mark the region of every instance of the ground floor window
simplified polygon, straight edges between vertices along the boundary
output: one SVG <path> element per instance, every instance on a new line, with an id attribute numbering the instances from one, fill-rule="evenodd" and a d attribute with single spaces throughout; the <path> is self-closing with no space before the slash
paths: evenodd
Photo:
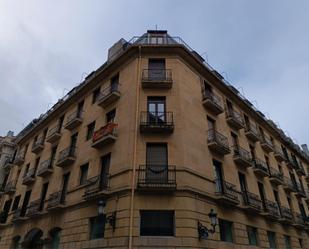
<path id="1" fill-rule="evenodd" d="M 100 215 L 95 217 L 90 218 L 90 240 L 104 238 L 105 226 L 106 216 L 104 215 Z"/>
<path id="2" fill-rule="evenodd" d="M 249 226 L 247 226 L 247 231 L 249 243 L 249 245 L 253 245 L 258 246 L 258 237 L 257 228 Z"/>
<path id="3" fill-rule="evenodd" d="M 292 249 L 290 236 L 284 235 L 284 237 L 285 245 L 286 249 Z"/>
<path id="4" fill-rule="evenodd" d="M 59 229 L 55 230 L 51 232 L 50 231 L 51 239 L 51 248 L 49 249 L 59 249 L 60 241 L 60 235 L 61 231 L 60 229 L 58 230 Z"/>
<path id="5" fill-rule="evenodd" d="M 276 243 L 276 236 L 274 232 L 268 231 L 267 230 L 267 234 L 269 243 L 270 249 L 275 249 L 277 248 Z"/>
<path id="6" fill-rule="evenodd" d="M 220 219 L 219 220 L 220 237 L 221 241 L 232 242 L 233 242 L 233 224 L 232 222 Z"/>
<path id="7" fill-rule="evenodd" d="M 140 213 L 140 235 L 143 236 L 174 236 L 175 228 L 174 219 L 175 219 L 174 215 L 174 211 L 166 210 L 141 210 Z"/>

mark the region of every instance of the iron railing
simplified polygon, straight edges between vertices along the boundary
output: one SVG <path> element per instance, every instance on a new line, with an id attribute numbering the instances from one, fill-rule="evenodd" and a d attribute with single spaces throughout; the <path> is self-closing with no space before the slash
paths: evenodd
<path id="1" fill-rule="evenodd" d="M 142 72 L 142 81 L 153 82 L 161 82 L 163 81 L 168 82 L 172 82 L 172 70 L 168 69 L 144 69 Z"/>
<path id="2" fill-rule="evenodd" d="M 105 98 L 113 93 L 119 93 L 119 85 L 121 84 L 117 83 L 114 83 L 109 86 L 103 89 L 100 93 L 97 99 L 97 102 L 102 102 Z"/>
<path id="3" fill-rule="evenodd" d="M 251 162 L 252 162 L 252 160 L 251 153 L 240 146 L 238 145 L 236 146 L 234 146 L 233 149 L 234 153 L 234 157 L 238 157 L 246 161 Z"/>
<path id="4" fill-rule="evenodd" d="M 49 129 L 48 134 L 46 138 L 47 140 L 51 138 L 50 137 L 54 136 L 55 134 L 60 133 L 61 129 L 61 126 L 58 124 L 53 127 L 54 128 Z"/>
<path id="5" fill-rule="evenodd" d="M 11 192 L 12 192 L 16 190 L 16 181 L 14 180 L 15 181 L 11 181 L 7 182 L 4 188 L 4 192 L 8 193 Z"/>
<path id="6" fill-rule="evenodd" d="M 37 171 L 37 175 L 39 175 L 45 172 L 46 170 L 54 168 L 53 167 L 53 166 L 55 159 L 52 160 L 51 158 L 49 159 L 44 161 L 40 163 L 40 164 Z"/>
<path id="7" fill-rule="evenodd" d="M 38 200 L 32 201 L 29 205 L 27 209 L 26 217 L 27 216 L 29 216 L 30 217 L 38 215 L 41 210 L 42 212 L 42 208 L 44 207 L 41 207 L 42 203 L 42 202 L 39 198 Z"/>
<path id="8" fill-rule="evenodd" d="M 265 202 L 264 204 L 263 202 L 263 208 L 265 212 L 267 212 L 273 216 L 278 216 L 280 215 L 278 205 L 277 203 L 266 199 Z"/>
<path id="9" fill-rule="evenodd" d="M 64 160 L 69 157 L 76 157 L 76 151 L 77 147 L 73 146 L 70 146 L 65 149 L 61 151 L 60 152 L 58 157 L 58 161 L 56 162 L 60 162 Z"/>
<path id="10" fill-rule="evenodd" d="M 283 160 L 286 160 L 286 158 L 281 148 L 277 146 L 274 146 L 274 156 L 278 156 L 276 155 L 280 156 Z"/>
<path id="11" fill-rule="evenodd" d="M 38 137 L 35 142 L 34 142 L 32 146 L 32 150 L 34 150 L 41 146 L 44 146 L 44 140 L 45 140 L 43 136 L 39 137 Z"/>
<path id="12" fill-rule="evenodd" d="M 15 164 L 19 165 L 23 163 L 25 159 L 25 151 L 21 151 L 18 153 L 17 154 L 15 158 L 14 163 Z"/>
<path id="13" fill-rule="evenodd" d="M 297 224 L 301 225 L 305 225 L 305 219 L 302 215 L 302 214 L 294 212 L 293 213 L 293 221 Z"/>
<path id="14" fill-rule="evenodd" d="M 104 174 L 102 175 L 98 175 L 87 179 L 85 193 L 86 196 L 95 192 L 98 192 L 109 189 L 109 181 L 110 175 L 108 174 Z"/>
<path id="15" fill-rule="evenodd" d="M 57 207 L 57 206 L 65 204 L 65 193 L 61 190 L 62 191 L 55 192 L 51 194 L 50 195 L 47 201 L 47 208 L 49 209 Z"/>
<path id="16" fill-rule="evenodd" d="M 173 122 L 173 112 L 147 112 L 143 111 L 145 112 L 141 112 L 140 121 L 140 125 L 146 127 L 157 127 L 166 128 L 173 127 L 174 123 Z"/>
<path id="17" fill-rule="evenodd" d="M 208 140 L 207 138 L 208 143 L 216 143 L 221 146 L 229 150 L 229 145 L 227 137 L 218 132 L 214 129 L 209 129 L 208 132 Z"/>
<path id="18" fill-rule="evenodd" d="M 241 114 L 234 110 L 230 110 L 232 109 L 228 110 L 227 109 L 226 116 L 227 114 L 227 118 L 231 118 L 232 119 L 239 124 L 239 125 L 244 126 L 245 124 L 244 120 Z"/>
<path id="19" fill-rule="evenodd" d="M 34 168 L 30 168 L 32 169 L 29 169 L 23 177 L 23 182 L 26 182 L 30 180 L 35 177 L 35 173 L 36 169 Z"/>
<path id="20" fill-rule="evenodd" d="M 295 192 L 297 191 L 297 187 L 292 181 L 289 177 L 284 176 L 283 178 L 284 180 L 284 184 L 291 189 L 291 190 Z"/>
<path id="21" fill-rule="evenodd" d="M 274 149 L 274 146 L 272 142 L 268 137 L 264 135 L 263 137 L 262 135 L 261 145 L 263 145 L 261 146 L 266 145 L 272 149 Z"/>
<path id="22" fill-rule="evenodd" d="M 151 187 L 153 188 L 165 186 L 170 187 L 175 187 L 176 185 L 176 166 L 174 165 L 152 165 L 146 164 L 148 165 L 140 165 L 138 171 L 138 181 L 137 183 L 138 187 Z"/>
<path id="23" fill-rule="evenodd" d="M 216 106 L 218 107 L 216 108 L 223 110 L 223 107 L 221 98 L 217 95 L 213 93 L 206 90 L 203 90 L 202 95 L 203 93 L 203 101 L 205 100 L 209 100 L 211 102 Z"/>
<path id="24" fill-rule="evenodd" d="M 245 132 L 249 132 L 253 134 L 255 136 L 259 138 L 260 138 L 260 134 L 255 124 L 251 122 L 247 123 L 246 122 L 245 128 Z"/>
<path id="25" fill-rule="evenodd" d="M 282 218 L 292 221 L 293 217 L 291 210 L 289 208 L 282 206 L 280 206 L 280 213 Z"/>
<path id="26" fill-rule="evenodd" d="M 12 165 L 14 161 L 12 157 L 6 157 L 4 161 L 4 168 L 8 168 L 10 164 L 11 165 Z"/>
<path id="27" fill-rule="evenodd" d="M 272 167 L 269 167 L 269 173 L 270 177 L 273 177 L 279 179 L 277 180 L 283 181 L 283 173 L 276 169 Z"/>
<path id="28" fill-rule="evenodd" d="M 21 208 L 20 206 L 18 209 L 17 207 L 17 209 L 13 211 L 13 215 L 12 220 L 13 222 L 17 220 L 22 217 L 24 217 L 26 210 Z"/>
<path id="29" fill-rule="evenodd" d="M 68 125 L 77 119 L 81 119 L 83 116 L 83 111 L 81 110 L 77 110 L 68 115 L 66 122 L 66 126 Z"/>
<path id="30" fill-rule="evenodd" d="M 248 191 L 244 191 L 242 192 L 243 204 L 246 206 L 248 206 L 258 210 L 261 210 L 262 204 L 262 202 L 259 196 L 255 194 Z"/>
<path id="31" fill-rule="evenodd" d="M 239 201 L 239 194 L 237 190 L 236 185 L 233 184 L 223 180 L 217 179 L 215 179 L 216 187 L 216 195 L 221 195 L 225 196 L 230 199 L 237 201 Z"/>
<path id="32" fill-rule="evenodd" d="M 304 188 L 300 183 L 296 183 L 296 186 L 297 190 L 301 195 L 306 196 Z"/>
<path id="33" fill-rule="evenodd" d="M 92 142 L 94 143 L 106 136 L 111 135 L 116 136 L 117 134 L 117 126 L 119 125 L 113 122 L 110 122 L 96 131 L 95 131 L 93 135 Z"/>
<path id="34" fill-rule="evenodd" d="M 263 161 L 257 158 L 254 158 L 253 161 L 253 167 L 254 169 L 258 169 L 262 171 L 266 174 L 268 175 L 269 174 L 268 167 L 266 163 L 266 162 Z"/>

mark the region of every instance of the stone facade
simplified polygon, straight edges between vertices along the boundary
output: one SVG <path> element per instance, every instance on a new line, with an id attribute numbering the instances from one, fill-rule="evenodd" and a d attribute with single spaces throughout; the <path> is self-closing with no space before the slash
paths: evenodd
<path id="1" fill-rule="evenodd" d="M 6 190 L 1 198 L 2 210 L 9 206 L 6 218 L 0 226 L 0 249 L 10 249 L 19 244 L 25 248 L 179 248 L 269 248 L 268 231 L 275 232 L 277 248 L 286 248 L 285 236 L 289 236 L 292 248 L 309 248 L 307 231 L 309 227 L 306 216 L 309 212 L 307 202 L 309 191 L 307 181 L 309 158 L 275 127 L 260 114 L 194 52 L 178 38 L 172 38 L 162 31 L 150 31 L 142 37 L 127 43 L 121 40 L 121 50 L 104 64 L 32 126 L 18 135 L 16 141 L 18 148 L 7 184 L 11 183 L 14 188 L 10 191 Z M 144 210 L 163 211 L 174 211 L 173 236 L 143 236 L 141 215 Z M 215 210 L 219 219 L 231 222 L 232 241 L 224 241 L 223 228 L 218 225 L 208 239 L 199 239 L 198 222 L 210 228 L 208 213 L 211 209 Z M 150 157 L 147 148 L 154 144 L 164 144 L 168 152 L 167 167 L 153 172 L 149 163 L 163 158 Z M 104 238 L 91 239 L 91 219 L 98 216 L 100 201 L 106 201 L 105 212 Z M 150 106 L 148 101 L 156 101 L 165 99 L 164 118 L 149 116 Z M 247 226 L 257 227 L 258 246 L 249 245 Z M 163 61 L 165 69 L 156 69 L 159 73 L 149 72 L 150 60 Z M 81 166 L 88 164 L 87 181 L 82 181 Z M 241 185 L 239 173 L 246 177 L 246 186 Z M 90 124 L 95 121 L 94 135 L 90 131 Z M 290 184 L 290 172 L 297 180 Z M 101 171 L 105 166 L 109 160 L 109 170 Z M 220 177 L 217 168 L 214 164 L 220 164 Z M 264 189 L 264 197 L 260 196 L 262 185 Z M 287 155 L 281 150 L 286 147 Z M 250 154 L 250 146 L 255 148 Z M 274 189 L 278 195 L 276 200 Z M 15 201 L 19 195 L 21 200 Z"/>

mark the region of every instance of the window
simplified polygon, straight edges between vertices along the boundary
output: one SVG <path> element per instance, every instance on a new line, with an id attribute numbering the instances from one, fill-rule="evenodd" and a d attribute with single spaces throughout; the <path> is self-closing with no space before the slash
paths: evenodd
<path id="1" fill-rule="evenodd" d="M 276 236 L 274 232 L 268 231 L 267 230 L 267 235 L 269 243 L 270 249 L 275 249 L 277 248 L 276 243 Z"/>
<path id="2" fill-rule="evenodd" d="M 94 133 L 95 127 L 95 121 L 94 121 L 87 126 L 87 130 L 86 141 L 90 140 L 91 139 L 92 139 Z"/>
<path id="3" fill-rule="evenodd" d="M 223 193 L 224 189 L 223 181 L 224 181 L 223 179 L 222 164 L 221 162 L 214 160 L 213 159 L 213 164 L 215 176 L 216 184 L 216 192 L 221 193 Z"/>
<path id="4" fill-rule="evenodd" d="M 77 112 L 77 117 L 80 118 L 81 118 L 83 110 L 84 104 L 84 100 L 78 103 Z"/>
<path id="5" fill-rule="evenodd" d="M 27 209 L 31 194 L 31 190 L 27 190 L 29 191 L 26 191 L 23 201 L 23 202 L 20 215 L 22 217 L 24 217 L 26 213 Z"/>
<path id="6" fill-rule="evenodd" d="M 208 130 L 215 130 L 215 121 L 209 117 L 207 117 Z"/>
<path id="7" fill-rule="evenodd" d="M 88 175 L 88 170 L 89 166 L 88 163 L 83 165 L 80 168 L 80 180 L 79 184 L 82 185 L 86 184 Z"/>
<path id="8" fill-rule="evenodd" d="M 26 165 L 23 176 L 25 177 L 27 173 L 28 172 L 30 167 L 30 163 Z"/>
<path id="9" fill-rule="evenodd" d="M 98 88 L 94 90 L 92 96 L 92 104 L 96 102 L 98 100 L 100 93 L 100 88 Z"/>
<path id="10" fill-rule="evenodd" d="M 290 236 L 284 235 L 284 237 L 285 245 L 286 249 L 292 249 L 291 245 L 291 241 Z"/>
<path id="11" fill-rule="evenodd" d="M 61 194 L 61 198 L 60 202 L 63 203 L 64 203 L 66 196 L 68 188 L 68 185 L 70 177 L 70 172 L 67 173 L 63 175 L 62 187 Z"/>
<path id="12" fill-rule="evenodd" d="M 37 169 L 39 165 L 40 159 L 40 157 L 36 158 L 34 169 L 33 177 L 34 176 L 35 176 Z"/>
<path id="13" fill-rule="evenodd" d="M 239 148 L 238 137 L 235 133 L 231 132 L 232 142 L 232 143 L 234 147 L 234 149 L 238 150 Z"/>
<path id="14" fill-rule="evenodd" d="M 54 230 L 50 231 L 51 243 L 51 249 L 59 249 L 60 239 L 60 235 L 61 231 L 58 227 L 58 229 L 52 229 Z"/>
<path id="15" fill-rule="evenodd" d="M 106 113 L 106 123 L 114 122 L 114 121 L 116 114 L 116 109 L 111 110 L 110 112 Z"/>
<path id="16" fill-rule="evenodd" d="M 141 222 L 140 227 L 140 235 L 143 236 L 174 236 L 174 211 L 157 210 L 155 211 L 144 210 L 140 211 Z"/>
<path id="17" fill-rule="evenodd" d="M 303 248 L 303 241 L 300 237 L 298 240 L 299 240 L 300 247 Z"/>
<path id="18" fill-rule="evenodd" d="M 204 88 L 205 92 L 210 93 L 210 95 L 213 91 L 211 85 L 209 84 L 204 80 Z"/>
<path id="19" fill-rule="evenodd" d="M 44 208 L 44 205 L 45 201 L 48 188 L 49 183 L 47 182 L 43 184 L 41 193 L 40 202 L 39 209 L 41 212 Z"/>
<path id="20" fill-rule="evenodd" d="M 258 183 L 258 187 L 260 196 L 262 201 L 263 209 L 266 210 L 267 210 L 266 204 L 266 200 L 265 191 L 263 183 L 259 182 Z"/>
<path id="21" fill-rule="evenodd" d="M 221 241 L 232 242 L 233 242 L 233 224 L 232 222 L 220 219 L 219 220 L 220 237 Z"/>
<path id="22" fill-rule="evenodd" d="M 22 248 L 21 245 L 21 237 L 19 236 L 15 236 L 13 239 L 13 243 L 12 241 L 13 247 L 11 248 L 16 249 L 21 249 Z"/>
<path id="23" fill-rule="evenodd" d="M 6 201 L 3 208 L 2 212 L 0 214 L 0 223 L 4 224 L 5 223 L 6 223 L 10 208 L 11 208 L 12 200 L 13 199 L 10 199 Z"/>
<path id="24" fill-rule="evenodd" d="M 61 130 L 61 129 L 63 125 L 64 119 L 64 115 L 62 115 L 59 120 L 59 125 L 58 129 L 59 129 L 58 131 L 60 134 Z"/>
<path id="25" fill-rule="evenodd" d="M 249 226 L 247 226 L 247 232 L 249 243 L 249 245 L 253 245 L 258 246 L 258 239 L 257 228 Z"/>
<path id="26" fill-rule="evenodd" d="M 45 140 L 47 135 L 48 129 L 49 128 L 45 128 L 43 134 L 43 143 Z"/>
<path id="27" fill-rule="evenodd" d="M 106 217 L 105 215 L 101 215 L 94 217 L 90 218 L 90 240 L 102 238 L 104 238 L 105 227 L 105 223 Z"/>
<path id="28" fill-rule="evenodd" d="M 21 196 L 22 195 L 19 195 L 15 197 L 14 200 L 11 211 L 14 211 L 18 208 Z"/>

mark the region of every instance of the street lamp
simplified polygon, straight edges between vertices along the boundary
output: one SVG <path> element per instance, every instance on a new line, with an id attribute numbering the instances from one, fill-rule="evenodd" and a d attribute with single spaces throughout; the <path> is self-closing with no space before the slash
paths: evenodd
<path id="1" fill-rule="evenodd" d="M 113 229 L 113 231 L 115 231 L 116 223 L 116 211 L 114 211 L 111 215 L 107 216 L 105 215 L 105 211 L 106 201 L 102 200 L 99 200 L 97 206 L 98 204 L 98 215 L 100 216 L 104 216 L 104 215 L 106 216 L 105 221 L 105 223 L 108 223 Z"/>
<path id="2" fill-rule="evenodd" d="M 205 226 L 199 221 L 198 222 L 198 231 L 199 239 L 208 239 L 209 235 L 210 234 L 214 234 L 215 232 L 215 228 L 218 223 L 217 213 L 215 213 L 214 209 L 211 209 L 210 213 L 208 215 L 209 218 L 211 223 L 212 229 L 209 229 Z"/>

